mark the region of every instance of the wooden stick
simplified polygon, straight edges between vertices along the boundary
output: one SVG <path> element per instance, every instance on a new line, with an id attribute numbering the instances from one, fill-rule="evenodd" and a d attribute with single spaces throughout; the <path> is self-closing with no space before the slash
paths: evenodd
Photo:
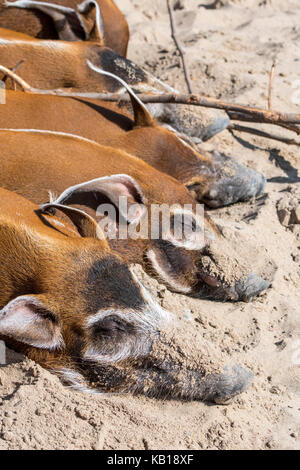
<path id="1" fill-rule="evenodd" d="M 25 62 L 25 59 L 21 59 L 11 70 L 12 72 L 16 72 L 19 67 Z"/>
<path id="2" fill-rule="evenodd" d="M 171 31 L 172 37 L 181 57 L 183 67 L 185 79 L 187 86 L 188 91 L 190 94 L 193 93 L 188 71 L 185 59 L 185 54 L 177 38 L 175 20 L 174 22 L 174 17 L 172 9 L 170 2 L 170 0 L 166 0 L 167 2 L 168 14 L 169 12 Z"/>
<path id="3" fill-rule="evenodd" d="M 255 135 L 269 139 L 270 139 L 282 142 L 289 145 L 293 145 L 300 146 L 300 142 L 297 141 L 293 139 L 289 138 L 282 137 L 278 135 L 268 133 L 251 127 L 241 126 L 237 124 L 231 124 L 228 126 L 228 130 L 235 131 L 243 132 Z"/>
<path id="4" fill-rule="evenodd" d="M 24 91 L 29 92 L 33 90 L 28 83 L 21 78 L 21 77 L 16 74 L 11 70 L 1 65 L 0 66 L 0 72 L 4 73 L 5 75 L 9 77 L 17 83 L 23 90 Z M 21 64 L 23 61 L 21 62 L 20 60 Z"/>
<path id="5" fill-rule="evenodd" d="M 261 119 L 252 118 L 251 114 L 247 115 L 242 113 L 239 113 L 228 111 L 228 114 L 231 120 L 236 121 L 248 122 L 255 123 L 263 123 L 265 122 Z M 297 133 L 297 135 L 300 135 L 300 128 L 295 125 L 282 123 L 277 122 L 276 125 L 291 131 Z"/>
<path id="6" fill-rule="evenodd" d="M 300 125 L 300 115 L 291 113 L 283 113 L 272 110 L 273 111 L 226 102 L 220 100 L 193 94 L 174 94 L 139 94 L 139 98 L 145 103 L 166 103 L 191 105 L 224 110 L 228 112 L 233 119 L 247 119 L 252 122 L 271 124 L 285 127 L 292 131 L 299 133 L 299 129 L 292 124 Z M 43 90 L 32 87 L 24 80 L 7 68 L 0 65 L 0 71 L 14 79 L 21 87 L 25 92 L 29 92 L 37 94 L 42 94 L 69 97 L 79 97 L 89 99 L 96 99 L 111 102 L 130 102 L 130 97 L 125 95 L 106 93 L 75 93 L 65 92 L 59 89 Z"/>
<path id="7" fill-rule="evenodd" d="M 139 97 L 145 104 L 150 103 L 164 103 L 200 106 L 204 107 L 224 110 L 231 113 L 240 113 L 250 117 L 253 122 L 265 123 L 277 125 L 282 124 L 296 124 L 300 125 L 300 114 L 287 113 L 283 113 L 276 111 L 272 111 L 222 101 L 217 99 L 205 97 L 201 95 L 191 94 L 184 94 L 174 93 L 172 94 L 138 94 Z M 39 90 L 40 93 L 45 94 L 79 97 L 90 99 L 98 99 L 102 101 L 115 102 L 130 102 L 130 98 L 124 95 L 104 93 L 66 93 L 59 90 Z"/>
<path id="8" fill-rule="evenodd" d="M 25 59 L 21 59 L 11 70 L 13 71 L 11 72 L 16 72 L 19 67 L 24 63 Z M 14 91 L 17 91 L 17 83 L 14 81 L 13 80 L 14 86 Z"/>
<path id="9" fill-rule="evenodd" d="M 9 69 L 10 70 L 13 72 L 17 72 L 16 71 L 25 60 L 23 59 L 19 61 L 14 67 Z M 11 79 L 13 82 L 14 87 L 14 91 L 18 90 L 17 89 L 17 85 L 16 82 L 12 77 Z M 10 77 L 6 74 L 4 78 L 3 77 L 3 82 L 6 83 L 7 79 L 8 78 Z"/>
<path id="10" fill-rule="evenodd" d="M 272 108 L 272 96 L 273 82 L 275 69 L 278 63 L 277 57 L 273 62 L 270 73 L 269 83 L 268 100 L 268 110 L 271 110 Z"/>

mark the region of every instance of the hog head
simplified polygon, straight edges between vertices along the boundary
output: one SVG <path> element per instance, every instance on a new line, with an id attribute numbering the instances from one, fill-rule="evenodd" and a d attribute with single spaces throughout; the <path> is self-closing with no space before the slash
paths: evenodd
<path id="1" fill-rule="evenodd" d="M 185 185 L 198 202 L 202 202 L 213 208 L 229 205 L 239 201 L 246 201 L 261 194 L 265 186 L 265 178 L 261 173 L 240 164 L 231 158 L 216 151 L 208 153 L 200 150 L 187 135 L 175 129 L 170 125 L 158 123 L 152 116 L 146 107 L 127 83 L 121 78 L 113 73 L 101 69 L 88 60 L 88 65 L 91 70 L 117 82 L 128 91 L 131 99 L 134 117 L 132 130 L 126 132 L 123 138 L 118 134 L 118 141 L 120 148 L 124 149 L 140 158 L 159 170 L 173 177 Z"/>
<path id="2" fill-rule="evenodd" d="M 51 201 L 51 205 L 78 205 L 90 211 L 91 215 L 100 223 L 101 229 L 107 232 L 110 246 L 115 249 L 130 263 L 140 263 L 148 273 L 167 285 L 171 290 L 189 295 L 218 300 L 249 300 L 270 286 L 270 281 L 263 279 L 252 270 L 250 265 L 237 258 L 235 250 L 205 213 L 202 206 L 198 205 L 187 195 L 187 200 L 193 203 L 184 206 L 176 205 L 163 207 L 153 201 L 149 204 L 139 184 L 129 175 L 113 175 L 108 177 L 91 180 L 68 188 L 56 199 Z M 45 204 L 42 209 L 47 211 L 49 206 Z"/>
<path id="3" fill-rule="evenodd" d="M 35 205 L 17 195 L 1 189 L 0 238 L 0 280 L 2 286 L 0 300 L 0 336 L 8 345 L 56 373 L 76 390 L 99 392 L 124 392 L 141 393 L 149 396 L 192 399 L 225 402 L 245 390 L 251 378 L 251 373 L 237 366 L 232 373 L 224 372 L 217 363 L 213 350 L 211 358 L 209 344 L 197 357 L 193 357 L 194 351 L 190 351 L 185 360 L 175 347 L 171 316 L 155 302 L 136 277 L 131 268 L 112 252 L 93 221 L 85 212 L 59 204 L 47 205 L 48 212 L 54 208 L 68 216 L 81 234 L 57 215 L 42 214 Z"/>

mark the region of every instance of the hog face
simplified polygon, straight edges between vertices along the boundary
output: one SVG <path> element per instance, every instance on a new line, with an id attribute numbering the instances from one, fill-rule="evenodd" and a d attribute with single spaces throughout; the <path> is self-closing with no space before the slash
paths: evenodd
<path id="1" fill-rule="evenodd" d="M 109 243 L 112 248 L 117 250 L 128 262 L 140 262 L 148 273 L 167 285 L 171 290 L 200 297 L 221 300 L 249 300 L 271 284 L 252 272 L 251 265 L 247 266 L 242 259 L 238 259 L 230 242 L 224 238 L 212 221 L 205 213 L 203 206 L 198 205 L 177 182 L 178 189 L 183 195 L 183 201 L 189 203 L 182 206 L 178 204 L 167 205 L 151 203 L 146 198 L 142 188 L 133 178 L 126 175 L 111 175 L 113 176 L 88 181 L 67 189 L 50 205 L 59 207 L 60 204 L 80 204 L 93 211 L 94 217 L 111 211 L 112 221 L 109 214 L 102 219 L 98 219 L 101 229 L 109 231 Z M 108 204 L 100 205 L 104 195 Z M 126 200 L 126 208 L 123 207 L 123 196 Z M 47 203 L 42 210 L 47 210 Z"/>
<path id="2" fill-rule="evenodd" d="M 88 269 L 72 270 L 72 277 L 69 271 L 65 280 L 55 287 L 55 292 L 35 295 L 24 295 L 13 300 L 0 311 L 0 330 L 1 336 L 19 350 L 59 375 L 63 381 L 76 390 L 98 393 L 134 393 L 160 398 L 177 398 L 212 401 L 219 403 L 225 403 L 246 389 L 253 375 L 239 366 L 229 373 L 222 370 L 215 354 L 207 347 L 197 354 L 193 345 L 188 354 L 178 351 L 172 325 L 172 316 L 158 305 L 140 284 L 132 272 L 114 258 L 110 256 L 90 265 Z"/>
<path id="3" fill-rule="evenodd" d="M 81 239 L 58 236 L 52 228 L 45 233 L 39 234 L 30 227 L 14 227 L 1 225 L 0 256 L 5 260 L 0 269 L 1 284 L 5 286 L 0 298 L 0 336 L 10 345 L 48 368 L 57 369 L 68 367 L 78 368 L 78 358 L 88 362 L 96 359 L 104 363 L 108 361 L 118 361 L 123 358 L 144 356 L 150 349 L 150 337 L 157 334 L 158 325 L 168 321 L 170 315 L 156 304 L 131 271 L 127 264 L 116 255 L 110 251 L 106 242 L 89 238 Z M 47 216 L 47 223 L 50 219 L 53 226 L 53 220 Z M 55 227 L 59 227 L 57 217 Z"/>
<path id="4" fill-rule="evenodd" d="M 179 398 L 189 400 L 202 400 L 220 403 L 225 403 L 246 389 L 252 378 L 252 373 L 237 365 L 230 371 L 224 369 L 212 345 L 201 340 L 191 344 L 183 344 L 178 337 L 178 330 L 170 319 L 154 301 L 149 299 L 149 304 L 142 309 L 127 311 L 101 311 L 89 317 L 86 323 L 86 328 L 88 339 L 82 346 L 80 353 L 74 356 L 68 367 L 57 370 L 62 379 L 76 390 L 87 391 L 94 393 L 133 393 L 159 398 Z"/>
<path id="5" fill-rule="evenodd" d="M 77 390 L 89 390 L 101 392 L 123 392 L 142 393 L 149 396 L 219 401 L 225 402 L 244 390 L 249 383 L 251 374 L 240 367 L 236 368 L 232 374 L 221 371 L 210 348 L 206 348 L 205 360 L 204 349 L 191 359 L 195 352 L 193 347 L 184 360 L 176 348 L 176 338 L 168 333 L 171 315 L 158 305 L 140 283 L 128 265 L 110 250 L 106 241 L 92 238 L 94 223 L 84 212 L 69 207 L 59 206 L 71 219 L 82 235 L 88 232 L 89 238 L 80 238 L 55 216 L 47 216 L 31 210 L 31 204 L 28 211 L 21 217 L 15 209 L 12 216 L 18 219 L 15 224 L 11 219 L 11 215 L 1 223 L 0 254 L 3 261 L 0 268 L 1 284 L 7 287 L 1 296 L 0 313 L 0 335 L 9 345 L 57 373 Z M 82 224 L 82 217 L 88 224 Z"/>

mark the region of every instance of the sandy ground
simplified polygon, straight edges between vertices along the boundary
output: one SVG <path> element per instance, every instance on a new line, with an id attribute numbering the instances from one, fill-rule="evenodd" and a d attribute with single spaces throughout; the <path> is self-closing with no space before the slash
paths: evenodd
<path id="1" fill-rule="evenodd" d="M 209 149 L 215 147 L 242 162 L 264 173 L 267 179 L 266 196 L 259 200 L 212 212 L 212 216 L 221 221 L 228 235 L 238 244 L 249 243 L 263 246 L 266 255 L 274 260 L 278 268 L 272 288 L 268 292 L 251 303 L 220 303 L 196 300 L 173 294 L 143 275 L 144 281 L 162 305 L 177 314 L 186 338 L 202 337 L 215 343 L 221 355 L 228 356 L 252 370 L 256 377 L 248 391 L 229 406 L 215 406 L 194 402 L 163 401 L 129 396 L 91 396 L 73 392 L 62 386 L 57 378 L 30 361 L 18 358 L 8 352 L 9 365 L 0 369 L 0 449 L 300 449 L 300 242 L 299 207 L 300 199 L 299 148 L 244 134 L 233 135 L 226 130 L 204 145 Z M 300 112 L 300 94 L 294 86 L 300 88 L 300 70 L 299 39 L 300 9 L 298 0 L 232 0 L 216 11 L 204 7 L 210 2 L 202 0 L 181 0 L 182 9 L 176 11 L 178 31 L 187 53 L 194 91 L 232 101 L 266 107 L 269 71 L 274 57 L 278 58 L 274 88 L 273 107 L 282 111 Z M 186 91 L 179 59 L 170 36 L 169 23 L 164 0 L 117 0 L 127 17 L 132 31 L 129 57 L 178 89 Z M 261 257 L 261 251 L 253 250 L 253 259 Z"/>

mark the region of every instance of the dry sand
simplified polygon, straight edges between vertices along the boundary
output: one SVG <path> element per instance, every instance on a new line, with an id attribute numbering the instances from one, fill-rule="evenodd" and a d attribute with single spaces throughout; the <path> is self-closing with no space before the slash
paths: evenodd
<path id="1" fill-rule="evenodd" d="M 11 364 L 0 369 L 0 449 L 300 449 L 300 225 L 296 224 L 300 201 L 299 148 L 244 134 L 233 135 L 226 130 L 204 145 L 208 150 L 213 147 L 264 173 L 268 180 L 265 198 L 212 212 L 212 216 L 222 224 L 227 235 L 248 252 L 248 243 L 263 246 L 266 255 L 274 260 L 278 267 L 272 289 L 251 303 L 221 303 L 191 299 L 171 293 L 146 276 L 140 275 L 162 305 L 177 314 L 186 338 L 200 337 L 213 342 L 220 351 L 221 357 L 230 356 L 253 371 L 255 379 L 249 390 L 228 406 L 211 406 L 195 402 L 162 401 L 130 396 L 91 396 L 73 392 L 62 386 L 57 378 L 30 361 L 22 359 L 17 363 L 15 355 L 9 355 Z M 183 9 L 175 11 L 179 34 L 183 41 L 192 75 L 194 91 L 232 101 L 261 106 L 266 106 L 269 73 L 274 56 L 278 58 L 274 88 L 273 107 L 283 111 L 299 112 L 300 104 L 293 103 L 297 97 L 293 85 L 300 77 L 299 39 L 300 9 L 298 0 L 230 0 L 225 7 L 214 10 L 203 8 L 210 2 L 202 0 L 180 0 Z M 185 91 L 179 59 L 170 36 L 168 18 L 164 0 L 117 0 L 127 17 L 132 30 L 129 57 L 178 89 Z M 253 261 L 259 261 L 257 252 L 253 249 Z"/>

